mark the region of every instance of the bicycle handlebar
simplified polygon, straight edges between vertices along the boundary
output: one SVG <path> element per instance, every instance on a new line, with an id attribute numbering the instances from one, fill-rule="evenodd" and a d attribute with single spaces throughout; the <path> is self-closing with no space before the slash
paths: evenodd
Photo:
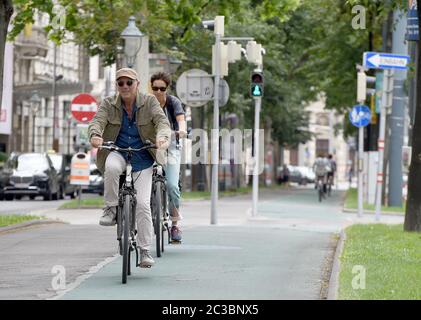
<path id="1" fill-rule="evenodd" d="M 130 148 L 132 147 L 126 148 L 122 148 L 115 145 L 113 141 L 109 141 L 98 147 L 100 149 L 106 149 L 112 151 L 131 152 L 139 152 L 144 150 L 154 148 L 152 149 L 157 149 L 157 147 L 155 144 L 151 144 L 149 143 L 146 145 L 140 148 Z"/>

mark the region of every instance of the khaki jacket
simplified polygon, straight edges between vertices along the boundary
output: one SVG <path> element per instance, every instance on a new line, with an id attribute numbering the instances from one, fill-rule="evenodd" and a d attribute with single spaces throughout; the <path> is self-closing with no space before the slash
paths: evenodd
<path id="1" fill-rule="evenodd" d="M 169 141 L 171 134 L 170 124 L 163 110 L 155 96 L 148 94 L 144 94 L 139 92 L 136 99 L 136 103 L 138 110 L 136 114 L 136 124 L 141 138 L 144 143 L 147 139 L 155 144 L 158 138 L 163 138 Z M 123 110 L 123 105 L 120 97 L 117 93 L 117 95 L 105 98 L 100 105 L 98 111 L 90 123 L 88 128 L 89 140 L 93 135 L 97 135 L 103 138 L 104 142 L 111 141 L 116 141 L 122 124 Z M 96 163 L 99 170 L 104 174 L 105 168 L 105 161 L 110 151 L 103 149 L 99 149 L 97 155 Z M 165 164 L 165 150 L 147 149 L 156 161 L 161 164 Z"/>

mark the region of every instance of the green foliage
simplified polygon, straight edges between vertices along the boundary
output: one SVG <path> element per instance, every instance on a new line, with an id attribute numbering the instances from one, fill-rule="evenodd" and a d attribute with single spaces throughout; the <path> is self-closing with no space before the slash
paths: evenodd
<path id="1" fill-rule="evenodd" d="M 369 50 L 379 50 L 381 45 L 381 26 L 391 9 L 403 5 L 403 1 L 351 0 L 145 0 L 57 0 L 55 7 L 52 0 L 14 0 L 16 15 L 13 21 L 13 30 L 9 35 L 9 39 L 16 37 L 27 23 L 32 23 L 36 12 L 46 13 L 52 23 L 45 29 L 54 42 L 73 41 L 84 46 L 91 55 L 100 55 L 105 66 L 115 62 L 121 40 L 119 36 L 127 24 L 128 17 L 134 15 L 140 30 L 149 36 L 151 52 L 167 53 L 184 61 L 179 73 L 192 68 L 201 68 L 211 73 L 211 47 L 214 42 L 214 34 L 200 27 L 200 20 L 212 19 L 217 15 L 225 15 L 225 36 L 252 37 L 266 49 L 264 60 L 264 75 L 265 81 L 262 108 L 263 113 L 262 120 L 273 128 L 273 137 L 283 144 L 295 145 L 310 138 L 310 134 L 302 129 L 308 126 L 308 114 L 304 112 L 305 104 L 323 94 L 326 98 L 327 107 L 336 109 L 340 113 L 346 113 L 355 102 L 356 82 L 355 65 L 361 62 L 363 52 Z M 223 111 L 234 112 L 242 119 L 241 123 L 244 128 L 252 128 L 254 116 L 253 103 L 249 93 L 249 79 L 253 66 L 243 60 L 229 65 L 230 73 L 226 79 L 230 86 L 231 98 Z M 354 15 L 351 8 L 358 4 L 365 6 L 367 15 L 367 29 L 354 30 L 351 25 Z M 343 129 L 349 134 L 353 132 L 346 121 Z M 57 25 L 56 21 L 64 21 L 63 25 Z"/>

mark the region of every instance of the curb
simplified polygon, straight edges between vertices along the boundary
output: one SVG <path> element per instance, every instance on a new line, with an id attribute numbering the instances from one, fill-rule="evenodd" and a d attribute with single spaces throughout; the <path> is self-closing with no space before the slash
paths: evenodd
<path id="1" fill-rule="evenodd" d="M 330 278 L 328 288 L 327 300 L 337 300 L 338 298 L 339 283 L 340 263 L 340 258 L 342 254 L 345 240 L 346 240 L 346 234 L 344 230 L 343 229 L 340 233 L 340 237 L 336 248 L 334 257 L 332 269 Z"/>
<path id="2" fill-rule="evenodd" d="M 379 214 L 386 216 L 400 216 L 404 217 L 405 216 L 405 212 L 401 213 L 389 211 L 383 211 Z M 358 213 L 358 210 L 356 209 L 351 209 L 343 207 L 342 210 L 342 212 L 347 213 Z M 363 210 L 363 213 L 366 214 L 375 215 L 375 211 L 371 210 Z"/>
<path id="3" fill-rule="evenodd" d="M 42 220 L 32 220 L 17 224 L 15 224 L 8 226 L 4 227 L 0 227 L 0 234 L 16 231 L 34 226 L 38 226 L 43 225 L 61 223 L 59 224 L 64 224 L 66 223 L 58 220 L 40 219 Z"/>

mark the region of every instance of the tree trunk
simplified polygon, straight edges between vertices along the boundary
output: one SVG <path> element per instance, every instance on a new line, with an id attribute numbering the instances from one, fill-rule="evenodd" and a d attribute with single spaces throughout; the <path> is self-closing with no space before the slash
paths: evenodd
<path id="1" fill-rule="evenodd" d="M 404 227 L 404 231 L 414 231 L 421 232 L 421 195 L 419 186 L 421 185 L 421 101 L 418 94 L 416 101 L 416 107 L 415 118 L 412 135 L 412 154 L 408 180 L 408 193 Z M 417 92 L 421 92 L 421 55 L 418 55 L 417 82 Z M 421 31 L 421 8 L 418 8 L 419 27 Z"/>
<path id="2" fill-rule="evenodd" d="M 1 0 L 0 3 L 0 108 L 1 110 L 3 83 L 3 79 L 4 57 L 4 53 L 7 34 L 9 22 L 13 12 L 12 0 Z"/>

